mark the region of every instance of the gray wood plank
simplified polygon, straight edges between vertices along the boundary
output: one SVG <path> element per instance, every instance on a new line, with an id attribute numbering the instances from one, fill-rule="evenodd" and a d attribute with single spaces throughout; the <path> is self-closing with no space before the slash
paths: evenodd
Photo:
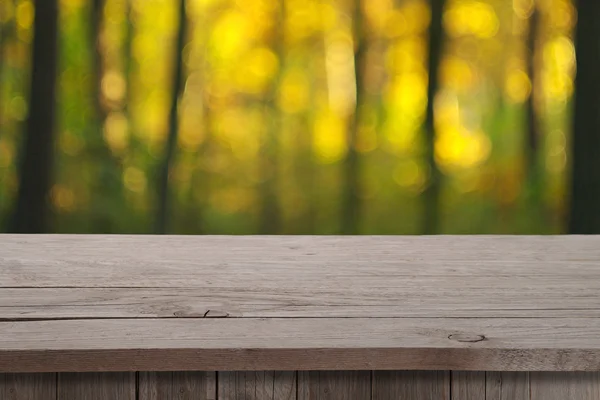
<path id="1" fill-rule="evenodd" d="M 0 319 L 199 317 L 216 313 L 252 317 L 600 317 L 600 303 L 590 301 L 600 293 L 600 237 L 532 236 L 348 237 L 284 237 L 172 236 L 0 235 Z"/>
<path id="2" fill-rule="evenodd" d="M 597 262 L 600 257 L 600 236 L 355 236 L 207 236 L 49 235 L 0 235 L 0 287 L 208 287 L 244 287 L 239 282 L 262 283 L 264 288 L 324 281 L 355 285 L 358 278 L 365 288 L 381 283 L 382 277 L 393 280 L 417 277 L 444 278 L 451 276 L 468 278 L 459 283 L 467 284 L 472 277 L 483 276 L 506 277 L 548 276 L 568 278 L 566 284 L 574 277 L 599 277 Z M 290 282 L 290 275 L 298 281 Z M 268 280 L 259 278 L 269 276 Z"/>
<path id="3" fill-rule="evenodd" d="M 0 374 L 0 399 L 5 400 L 56 400 L 56 374 L 52 373 L 38 374 L 8 374 Z"/>
<path id="4" fill-rule="evenodd" d="M 348 399 L 359 400 L 364 400 L 371 399 L 371 371 L 312 371 L 310 372 L 300 372 L 298 376 L 298 400 L 344 400 Z"/>
<path id="5" fill-rule="evenodd" d="M 530 374 L 531 396 L 531 400 L 563 400 L 567 399 L 588 400 L 595 400 L 600 399 L 600 373 L 596 372 L 563 372 L 559 373 L 553 372 L 534 372 Z"/>
<path id="6" fill-rule="evenodd" d="M 190 371 L 173 372 L 173 399 L 178 400 L 216 400 L 216 372 Z"/>
<path id="7" fill-rule="evenodd" d="M 138 377 L 138 390 L 139 400 L 173 400 L 173 372 L 139 372 Z"/>
<path id="8" fill-rule="evenodd" d="M 600 281 L 586 276 L 571 276 L 566 282 L 552 276 L 528 276 L 516 278 L 505 276 L 474 276 L 466 280 L 462 277 L 404 277 L 379 275 L 375 267 L 367 283 L 356 290 L 360 278 L 355 282 L 338 282 L 346 278 L 333 276 L 329 279 L 340 284 L 333 285 L 295 283 L 292 277 L 280 287 L 268 286 L 254 280 L 244 280 L 230 283 L 232 287 L 212 286 L 197 288 L 0 288 L 0 320 L 75 318 L 152 318 L 203 317 L 208 311 L 226 313 L 233 317 L 533 317 L 600 317 L 600 307 L 589 303 L 600 291 Z M 441 302 L 440 293 L 445 293 Z M 568 289 L 576 287 L 576 292 Z M 347 295 L 350 290 L 354 296 Z"/>
<path id="9" fill-rule="evenodd" d="M 107 373 L 58 373 L 58 399 L 63 400 L 103 400 L 107 399 L 120 400 L 136 400 L 136 390 L 135 373 L 131 372 L 109 372 Z"/>
<path id="10" fill-rule="evenodd" d="M 320 370 L 348 369 L 361 370 L 379 369 L 416 370 L 456 370 L 539 371 L 600 370 L 600 319 L 501 319 L 466 319 L 416 318 L 406 319 L 360 318 L 270 319 L 223 318 L 219 319 L 165 319 L 26 321 L 0 323 L 0 371 L 13 372 L 113 371 L 198 370 L 285 370 L 311 369 Z M 478 338 L 476 334 L 483 334 L 487 339 L 472 343 L 463 341 Z"/>
<path id="11" fill-rule="evenodd" d="M 389 399 L 406 400 L 449 400 L 450 396 L 450 388 L 449 373 L 445 371 L 375 371 L 373 374 L 373 400 L 385 400 Z"/>
<path id="12" fill-rule="evenodd" d="M 530 400 L 529 372 L 486 372 L 486 390 L 487 400 Z"/>
<path id="13" fill-rule="evenodd" d="M 453 400 L 486 400 L 486 372 L 476 372 L 454 371 L 451 374 L 451 392 Z"/>
<path id="14" fill-rule="evenodd" d="M 254 371 L 248 372 L 218 372 L 218 400 L 224 400 L 296 400 L 296 379 L 295 372 Z"/>

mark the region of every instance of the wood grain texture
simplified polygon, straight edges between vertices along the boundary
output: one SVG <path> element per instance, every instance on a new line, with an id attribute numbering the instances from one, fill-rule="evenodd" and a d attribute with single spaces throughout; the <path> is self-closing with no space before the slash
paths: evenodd
<path id="1" fill-rule="evenodd" d="M 373 400 L 385 400 L 389 399 L 408 400 L 450 400 L 450 388 L 449 373 L 444 371 L 375 371 L 373 374 Z"/>
<path id="2" fill-rule="evenodd" d="M 56 381 L 56 374 L 52 373 L 38 374 L 0 374 L 0 399 L 5 400 L 57 400 Z"/>
<path id="3" fill-rule="evenodd" d="M 349 237 L 173 236 L 0 235 L 0 319 L 200 317 L 210 310 L 225 312 L 232 316 L 263 317 L 600 317 L 600 304 L 591 301 L 600 291 L 600 239 L 596 237 L 552 236 L 538 237 L 524 236 Z"/>
<path id="4" fill-rule="evenodd" d="M 138 380 L 138 396 L 137 400 L 216 400 L 216 372 L 196 372 L 184 371 L 182 372 L 140 372 Z"/>
<path id="5" fill-rule="evenodd" d="M 454 371 L 451 374 L 451 391 L 453 400 L 486 400 L 486 372 L 476 372 Z"/>
<path id="6" fill-rule="evenodd" d="M 296 400 L 296 374 L 292 372 L 252 371 L 250 372 L 218 372 L 218 400 Z"/>
<path id="7" fill-rule="evenodd" d="M 600 399 L 600 373 L 596 372 L 580 373 L 567 373 L 544 372 L 540 373 L 530 373 L 531 396 L 529 400 L 563 400 L 567 399 L 588 400 L 595 400 Z"/>
<path id="8" fill-rule="evenodd" d="M 347 399 L 366 400 L 371 400 L 371 371 L 311 371 L 309 372 L 299 372 L 298 379 L 298 400 L 343 400 Z"/>
<path id="9" fill-rule="evenodd" d="M 486 400 L 530 400 L 529 372 L 486 372 Z"/>
<path id="10" fill-rule="evenodd" d="M 540 371 L 595 371 L 600 367 L 600 236 L 343 236 L 129 236 L 77 235 L 0 235 L 0 371 L 17 372 L 224 370 L 370 370 L 374 369 Z"/>
<path id="11" fill-rule="evenodd" d="M 124 400 L 136 400 L 136 390 L 135 373 L 128 372 L 110 373 L 58 373 L 58 382 L 57 397 L 61 400 L 103 400 L 107 399 Z"/>
<path id="12" fill-rule="evenodd" d="M 179 370 L 321 370 L 344 369 L 362 370 L 383 369 L 473 370 L 524 371 L 539 370 L 594 371 L 600 369 L 600 319 L 407 319 L 358 318 L 274 319 L 211 319 L 97 320 L 0 322 L 0 371 L 16 372 Z M 485 334 L 486 340 L 474 343 L 466 343 L 451 339 L 454 333 L 467 338 Z"/>

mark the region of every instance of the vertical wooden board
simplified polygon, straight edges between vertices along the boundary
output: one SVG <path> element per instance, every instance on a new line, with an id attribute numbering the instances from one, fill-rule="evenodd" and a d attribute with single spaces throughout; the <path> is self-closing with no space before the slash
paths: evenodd
<path id="1" fill-rule="evenodd" d="M 448 372 L 444 371 L 375 371 L 373 377 L 373 400 L 386 400 L 390 399 L 399 400 L 449 400 L 450 396 L 450 376 Z"/>
<path id="2" fill-rule="evenodd" d="M 173 372 L 139 372 L 138 383 L 138 392 L 139 400 L 172 400 L 173 384 Z"/>
<path id="3" fill-rule="evenodd" d="M 486 377 L 486 400 L 529 400 L 530 391 L 529 380 L 529 372 L 487 372 Z"/>
<path id="4" fill-rule="evenodd" d="M 135 400 L 136 396 L 136 390 L 135 373 L 131 372 L 119 372 L 117 373 L 59 373 L 58 380 L 58 399 L 63 400 L 103 400 L 107 399 L 116 400 Z"/>
<path id="5" fill-rule="evenodd" d="M 215 386 L 216 372 L 139 372 L 138 400 L 216 400 L 216 388 Z"/>
<path id="6" fill-rule="evenodd" d="M 216 389 L 215 384 L 216 376 L 216 372 L 173 372 L 172 397 L 175 400 L 216 400 Z"/>
<path id="7" fill-rule="evenodd" d="M 371 399 L 371 371 L 320 371 L 318 372 L 304 372 L 299 374 L 298 385 L 298 400 L 343 400 L 347 399 L 358 400 L 364 400 Z"/>
<path id="8" fill-rule="evenodd" d="M 454 371 L 452 373 L 451 386 L 451 396 L 453 400 L 486 400 L 486 372 L 476 372 Z"/>
<path id="9" fill-rule="evenodd" d="M 600 399 L 600 373 L 596 372 L 531 372 L 530 379 L 531 400 L 563 400 L 567 399 L 588 400 L 596 400 Z"/>
<path id="10" fill-rule="evenodd" d="M 12 374 L 0 374 L 0 399 L 5 400 L 56 400 L 56 374 L 52 373 Z"/>
<path id="11" fill-rule="evenodd" d="M 217 380 L 218 382 L 218 400 L 294 400 L 296 397 L 296 374 L 292 372 L 254 371 L 247 372 L 219 372 Z"/>

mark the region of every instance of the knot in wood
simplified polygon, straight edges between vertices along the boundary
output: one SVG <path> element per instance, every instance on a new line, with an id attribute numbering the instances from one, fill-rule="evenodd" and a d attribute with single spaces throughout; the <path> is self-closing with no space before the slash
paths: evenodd
<path id="1" fill-rule="evenodd" d="M 483 341 L 487 338 L 483 335 L 475 334 L 452 334 L 448 336 L 448 339 L 460 342 L 469 343 L 473 343 Z"/>

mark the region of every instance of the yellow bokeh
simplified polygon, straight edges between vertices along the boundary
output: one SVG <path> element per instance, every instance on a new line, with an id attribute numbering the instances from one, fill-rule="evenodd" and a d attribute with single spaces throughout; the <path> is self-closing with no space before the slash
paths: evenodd
<path id="1" fill-rule="evenodd" d="M 387 89 L 384 95 L 386 102 L 396 109 L 415 118 L 419 117 L 424 113 L 427 102 L 427 77 L 425 73 L 413 72 L 397 76 L 394 81 Z"/>
<path id="2" fill-rule="evenodd" d="M 34 7 L 31 1 L 27 0 L 20 2 L 16 8 L 16 21 L 19 27 L 25 30 L 30 29 L 32 25 L 34 17 Z"/>
<path id="3" fill-rule="evenodd" d="M 426 1 L 420 0 L 412 0 L 402 7 L 401 11 L 405 18 L 404 19 L 406 26 L 406 33 L 412 35 L 417 35 L 425 32 L 429 25 L 431 16 L 430 9 Z"/>
<path id="4" fill-rule="evenodd" d="M 279 67 L 279 61 L 277 56 L 268 48 L 264 47 L 260 47 L 251 50 L 247 53 L 235 76 L 235 80 L 238 88 L 245 93 L 258 94 L 264 91 L 271 82 Z"/>
<path id="5" fill-rule="evenodd" d="M 480 38 L 491 38 L 497 34 L 499 27 L 499 23 L 497 15 L 493 7 L 489 4 L 478 1 L 466 1 L 462 2 L 454 1 L 445 13 L 444 18 L 444 24 L 446 29 L 450 36 L 457 37 L 467 35 L 473 35 Z"/>
<path id="6" fill-rule="evenodd" d="M 390 154 L 402 155 L 410 152 L 414 147 L 416 136 L 421 123 L 419 119 L 400 113 L 388 118 L 383 127 L 384 138 L 385 138 L 384 147 Z"/>
<path id="7" fill-rule="evenodd" d="M 287 41 L 292 42 L 298 41 L 315 33 L 320 29 L 322 24 L 319 4 L 315 1 L 301 0 L 296 0 L 292 1 L 288 1 L 287 8 L 286 7 L 287 14 L 285 22 L 285 37 Z"/>
<path id="8" fill-rule="evenodd" d="M 530 17 L 534 9 L 535 0 L 512 0 L 513 4 L 512 5 L 513 10 L 516 16 L 522 19 L 526 19 Z"/>
<path id="9" fill-rule="evenodd" d="M 123 176 L 123 182 L 125 187 L 129 190 L 136 193 L 143 193 L 146 189 L 147 182 L 146 177 L 143 171 L 138 168 L 134 167 L 129 167 L 124 170 Z"/>
<path id="10" fill-rule="evenodd" d="M 551 65 L 560 70 L 569 73 L 573 72 L 575 68 L 575 49 L 573 43 L 568 37 L 560 36 L 550 41 L 544 46 L 543 53 L 544 62 L 548 65 Z"/>
<path id="11" fill-rule="evenodd" d="M 278 104 L 281 110 L 290 114 L 298 113 L 304 111 L 309 106 L 310 86 L 310 82 L 304 72 L 299 69 L 292 69 L 284 75 L 280 85 L 278 100 Z"/>
<path id="12" fill-rule="evenodd" d="M 393 173 L 393 178 L 396 183 L 402 187 L 418 192 L 422 191 L 425 185 L 427 178 L 426 170 L 414 160 L 405 160 L 398 163 Z"/>
<path id="13" fill-rule="evenodd" d="M 577 15 L 575 8 L 571 2 L 567 0 L 552 0 L 551 11 L 553 11 L 549 13 L 550 24 L 552 28 L 564 30 L 568 31 L 573 27 L 576 21 Z"/>
<path id="14" fill-rule="evenodd" d="M 117 71 L 113 70 L 108 70 L 104 75 L 102 79 L 102 93 L 104 97 L 108 100 L 112 102 L 118 102 L 124 99 L 126 88 L 126 83 L 125 79 L 121 73 Z"/>
<path id="15" fill-rule="evenodd" d="M 347 142 L 346 125 L 341 117 L 331 112 L 324 112 L 316 118 L 313 140 L 313 144 L 314 152 L 319 162 L 326 164 L 337 162 L 343 158 L 347 151 Z"/>
<path id="16" fill-rule="evenodd" d="M 467 168 L 479 165 L 487 159 L 491 150 L 491 144 L 488 137 L 481 131 L 477 131 L 471 132 L 459 126 L 445 126 L 441 129 L 437 129 L 435 141 L 435 154 L 436 162 L 443 168 L 449 169 L 457 167 L 463 168 Z"/>
<path id="17" fill-rule="evenodd" d="M 442 60 L 440 68 L 441 85 L 457 91 L 464 91 L 468 90 L 473 86 L 475 79 L 473 70 L 469 63 L 457 57 L 448 57 Z"/>
<path id="18" fill-rule="evenodd" d="M 235 10 L 225 12 L 216 22 L 212 31 L 211 40 L 211 44 L 212 50 L 217 59 L 229 60 L 231 62 L 241 54 L 249 45 L 248 37 L 252 30 L 243 14 Z"/>
<path id="19" fill-rule="evenodd" d="M 522 70 L 518 69 L 515 69 L 508 71 L 505 86 L 505 91 L 506 95 L 511 102 L 516 103 L 521 103 L 527 100 L 531 94 L 532 89 L 532 85 L 530 80 L 526 73 Z"/>
<path id="20" fill-rule="evenodd" d="M 422 70 L 426 59 L 426 43 L 423 38 L 415 37 L 411 37 L 397 41 L 391 46 L 386 53 L 386 66 L 389 72 L 395 74 Z"/>
<path id="21" fill-rule="evenodd" d="M 109 147 L 114 154 L 121 154 L 128 146 L 129 137 L 128 120 L 121 112 L 111 112 L 106 119 L 104 127 L 104 138 Z"/>
<path id="22" fill-rule="evenodd" d="M 555 101 L 564 102 L 573 92 L 573 81 L 572 77 L 565 73 L 557 72 L 546 72 L 542 74 L 542 79 L 543 89 L 548 98 Z"/>

